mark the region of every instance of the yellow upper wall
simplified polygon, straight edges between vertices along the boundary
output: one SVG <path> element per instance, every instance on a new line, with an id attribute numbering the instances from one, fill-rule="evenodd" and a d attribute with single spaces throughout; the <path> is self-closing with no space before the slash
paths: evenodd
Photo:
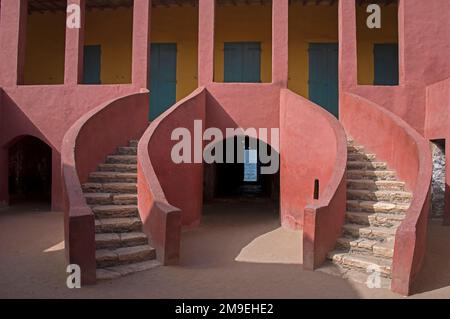
<path id="1" fill-rule="evenodd" d="M 337 5 L 331 6 L 304 6 L 300 4 L 293 4 L 289 6 L 289 76 L 288 87 L 293 91 L 307 98 L 309 97 L 309 88 L 308 84 L 309 76 L 309 55 L 308 53 L 309 43 L 338 43 L 338 9 Z"/>
<path id="2" fill-rule="evenodd" d="M 374 85 L 374 62 L 373 49 L 375 43 L 398 43 L 398 5 L 381 6 L 381 29 L 368 29 L 366 22 L 370 14 L 366 12 L 367 5 L 357 6 L 357 38 L 358 60 L 358 84 L 363 85 Z"/>
<path id="3" fill-rule="evenodd" d="M 131 83 L 132 61 L 132 36 L 133 10 L 130 8 L 118 8 L 120 9 L 90 10 L 86 11 L 85 45 L 101 45 L 101 84 L 110 84 Z"/>
<path id="4" fill-rule="evenodd" d="M 198 7 L 178 7 L 166 8 L 158 7 L 152 9 L 151 30 L 151 39 L 152 43 L 177 43 L 177 100 L 184 98 L 197 88 L 198 84 L 197 76 L 198 50 Z"/>
<path id="5" fill-rule="evenodd" d="M 243 6 L 220 6 L 216 7 L 215 29 L 215 71 L 214 78 L 216 82 L 224 82 L 224 42 L 261 42 L 261 82 L 271 82 L 272 56 L 272 7 L 269 5 L 245 5 Z"/>
<path id="6" fill-rule="evenodd" d="M 33 13 L 28 15 L 27 26 L 25 56 L 24 84 L 28 85 L 49 84 L 63 84 L 64 80 L 64 63 L 66 14 L 62 12 L 55 13 L 49 12 L 43 13 Z"/>

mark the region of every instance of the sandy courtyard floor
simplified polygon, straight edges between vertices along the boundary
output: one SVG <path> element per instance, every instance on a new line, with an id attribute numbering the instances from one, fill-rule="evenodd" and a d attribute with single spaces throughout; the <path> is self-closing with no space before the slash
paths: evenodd
<path id="1" fill-rule="evenodd" d="M 371 289 L 322 272 L 303 272 L 301 265 L 301 232 L 281 230 L 275 209 L 266 203 L 241 203 L 223 202 L 206 206 L 201 227 L 183 232 L 181 264 L 175 267 L 162 267 L 110 281 L 73 290 L 67 289 L 63 245 L 63 217 L 61 213 L 50 212 L 44 208 L 18 207 L 0 209 L 0 298 L 287 298 L 400 298 L 385 289 Z M 431 222 L 429 230 L 428 252 L 424 269 L 417 281 L 415 298 L 450 298 L 450 228 L 442 227 L 438 222 Z"/>

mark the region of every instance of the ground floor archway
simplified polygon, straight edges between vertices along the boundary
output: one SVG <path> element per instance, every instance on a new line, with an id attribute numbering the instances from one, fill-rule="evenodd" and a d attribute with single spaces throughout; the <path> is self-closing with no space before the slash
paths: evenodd
<path id="1" fill-rule="evenodd" d="M 41 204 L 44 203 L 50 205 L 51 201 L 52 187 L 52 149 L 46 143 L 35 137 L 31 136 L 24 136 L 17 139 L 8 146 L 8 183 L 9 201 L 10 205 L 37 202 Z"/>

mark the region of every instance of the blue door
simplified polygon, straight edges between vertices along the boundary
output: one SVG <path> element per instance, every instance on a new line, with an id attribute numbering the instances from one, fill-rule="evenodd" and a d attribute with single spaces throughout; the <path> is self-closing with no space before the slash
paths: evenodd
<path id="1" fill-rule="evenodd" d="M 391 85 L 391 86 L 399 84 L 399 61 L 398 44 L 374 44 L 374 72 L 375 76 L 374 81 L 374 85 Z"/>
<path id="2" fill-rule="evenodd" d="M 261 82 L 261 46 L 259 42 L 230 42 L 224 44 L 224 82 L 241 82 L 256 83 Z"/>
<path id="3" fill-rule="evenodd" d="M 83 82 L 85 84 L 101 84 L 101 45 L 88 45 L 84 47 L 84 62 L 83 67 L 84 65 Z"/>
<path id="4" fill-rule="evenodd" d="M 176 73 L 177 47 L 175 43 L 167 43 L 161 44 L 151 44 L 150 55 L 150 96 L 150 120 L 153 120 L 164 112 L 176 102 Z"/>
<path id="5" fill-rule="evenodd" d="M 315 103 L 321 106 L 337 117 L 339 116 L 339 110 L 338 67 L 338 44 L 334 43 L 311 43 L 309 46 L 309 99 Z"/>

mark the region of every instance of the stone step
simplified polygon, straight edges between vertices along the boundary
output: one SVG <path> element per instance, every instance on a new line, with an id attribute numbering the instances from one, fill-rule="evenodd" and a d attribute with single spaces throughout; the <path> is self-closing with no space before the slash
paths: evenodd
<path id="1" fill-rule="evenodd" d="M 359 145 L 348 145 L 347 147 L 348 153 L 364 153 L 365 148 L 363 146 Z"/>
<path id="2" fill-rule="evenodd" d="M 109 164 L 137 164 L 137 156 L 133 155 L 108 155 L 106 159 L 106 163 Z"/>
<path id="3" fill-rule="evenodd" d="M 139 217 L 138 209 L 137 205 L 101 205 L 92 207 L 92 211 L 96 217 L 101 219 L 104 218 L 112 218 L 135 217 Z"/>
<path id="4" fill-rule="evenodd" d="M 130 140 L 129 142 L 129 146 L 132 147 L 138 147 L 138 145 L 139 141 L 137 140 Z"/>
<path id="5" fill-rule="evenodd" d="M 155 249 L 148 245 L 139 245 L 141 246 L 123 247 L 115 249 L 104 249 L 96 250 L 96 259 L 97 267 L 101 268 L 104 267 L 114 266 L 133 263 L 147 261 L 156 258 L 156 253 Z"/>
<path id="6" fill-rule="evenodd" d="M 125 172 L 106 172 L 101 171 L 97 172 L 94 172 L 89 175 L 89 182 L 96 183 L 104 183 L 106 182 L 113 183 L 117 182 L 122 183 L 137 183 L 137 173 Z"/>
<path id="7" fill-rule="evenodd" d="M 348 161 L 375 161 L 376 159 L 376 155 L 374 154 L 356 153 L 348 153 Z"/>
<path id="8" fill-rule="evenodd" d="M 122 172 L 137 173 L 137 165 L 135 164 L 100 164 L 98 169 L 100 170 L 98 171 L 111 172 Z"/>
<path id="9" fill-rule="evenodd" d="M 88 205 L 137 205 L 137 194 L 128 194 L 106 193 L 84 193 Z"/>
<path id="10" fill-rule="evenodd" d="M 137 155 L 137 147 L 125 146 L 123 147 L 118 147 L 117 151 L 117 155 Z"/>
<path id="11" fill-rule="evenodd" d="M 405 215 L 401 214 L 388 214 L 378 213 L 356 212 L 352 212 L 348 211 L 350 212 L 346 212 L 346 219 L 349 223 L 361 225 L 365 226 L 384 227 L 389 228 L 394 227 L 398 227 L 405 218 Z"/>
<path id="12" fill-rule="evenodd" d="M 372 170 L 360 169 L 356 169 L 354 170 L 348 170 L 347 173 L 347 178 L 350 179 L 360 179 L 381 180 L 396 180 L 396 173 L 395 171 L 385 170 Z"/>
<path id="13" fill-rule="evenodd" d="M 373 191 L 369 190 L 351 189 L 347 189 L 347 197 L 349 200 L 372 201 L 379 201 L 397 203 L 407 203 L 411 202 L 412 198 L 412 194 L 408 192 L 387 190 L 381 190 Z"/>
<path id="14" fill-rule="evenodd" d="M 383 162 L 367 161 L 348 161 L 347 164 L 347 169 L 352 170 L 362 169 L 367 170 L 386 170 L 387 168 L 387 163 Z"/>
<path id="15" fill-rule="evenodd" d="M 382 241 L 387 242 L 394 241 L 395 239 L 396 228 L 379 227 L 359 225 L 360 224 L 346 223 L 343 227 L 343 232 L 345 236 L 356 238 L 362 238 Z"/>
<path id="16" fill-rule="evenodd" d="M 124 247 L 136 246 L 148 244 L 148 239 L 146 235 L 142 232 L 130 232 L 126 233 L 99 233 L 95 234 L 96 248 L 99 249 L 108 249 Z"/>
<path id="17" fill-rule="evenodd" d="M 341 251 L 337 250 L 332 252 L 328 256 L 328 258 L 337 264 L 347 269 L 357 270 L 362 271 L 366 273 L 372 273 L 375 271 L 379 272 L 381 276 L 385 277 L 390 278 L 391 275 L 392 261 L 388 259 L 377 257 L 351 253 L 345 251 Z"/>
<path id="18" fill-rule="evenodd" d="M 338 239 L 338 249 L 347 250 L 353 253 L 358 253 L 368 255 L 372 255 L 378 257 L 389 259 L 393 259 L 394 249 L 394 242 L 386 242 L 386 243 L 378 241 L 365 239 L 356 239 L 348 237 L 342 237 Z"/>
<path id="19" fill-rule="evenodd" d="M 347 179 L 347 187 L 351 189 L 358 189 L 375 191 L 376 190 L 386 190 L 405 191 L 405 183 L 400 181 L 373 180 Z"/>
<path id="20" fill-rule="evenodd" d="M 137 187 L 136 183 L 86 183 L 82 185 L 83 191 L 83 192 L 88 193 L 115 193 L 132 194 L 136 194 L 137 192 Z"/>
<path id="21" fill-rule="evenodd" d="M 405 214 L 410 206 L 409 203 L 394 203 L 369 201 L 347 200 L 347 210 L 352 211 L 359 211 L 371 213 L 376 213 L 397 214 Z"/>
<path id="22" fill-rule="evenodd" d="M 142 262 L 122 265 L 110 267 L 100 268 L 96 269 L 96 276 L 97 280 L 109 280 L 117 278 L 131 274 L 152 269 L 162 265 L 156 260 L 150 260 L 148 261 Z"/>
<path id="23" fill-rule="evenodd" d="M 344 274 L 343 272 L 342 278 L 361 284 L 363 284 L 367 286 L 374 285 L 369 287 L 381 289 L 379 288 L 390 290 L 391 288 L 391 280 L 392 279 L 380 276 L 377 276 L 375 281 L 372 275 L 373 271 L 371 270 L 367 272 L 357 269 L 345 269 Z M 344 268 L 339 267 L 343 270 Z"/>
<path id="24" fill-rule="evenodd" d="M 95 229 L 96 233 L 121 233 L 138 231 L 142 231 L 142 223 L 139 217 L 128 217 L 126 218 L 113 218 L 95 219 Z"/>

